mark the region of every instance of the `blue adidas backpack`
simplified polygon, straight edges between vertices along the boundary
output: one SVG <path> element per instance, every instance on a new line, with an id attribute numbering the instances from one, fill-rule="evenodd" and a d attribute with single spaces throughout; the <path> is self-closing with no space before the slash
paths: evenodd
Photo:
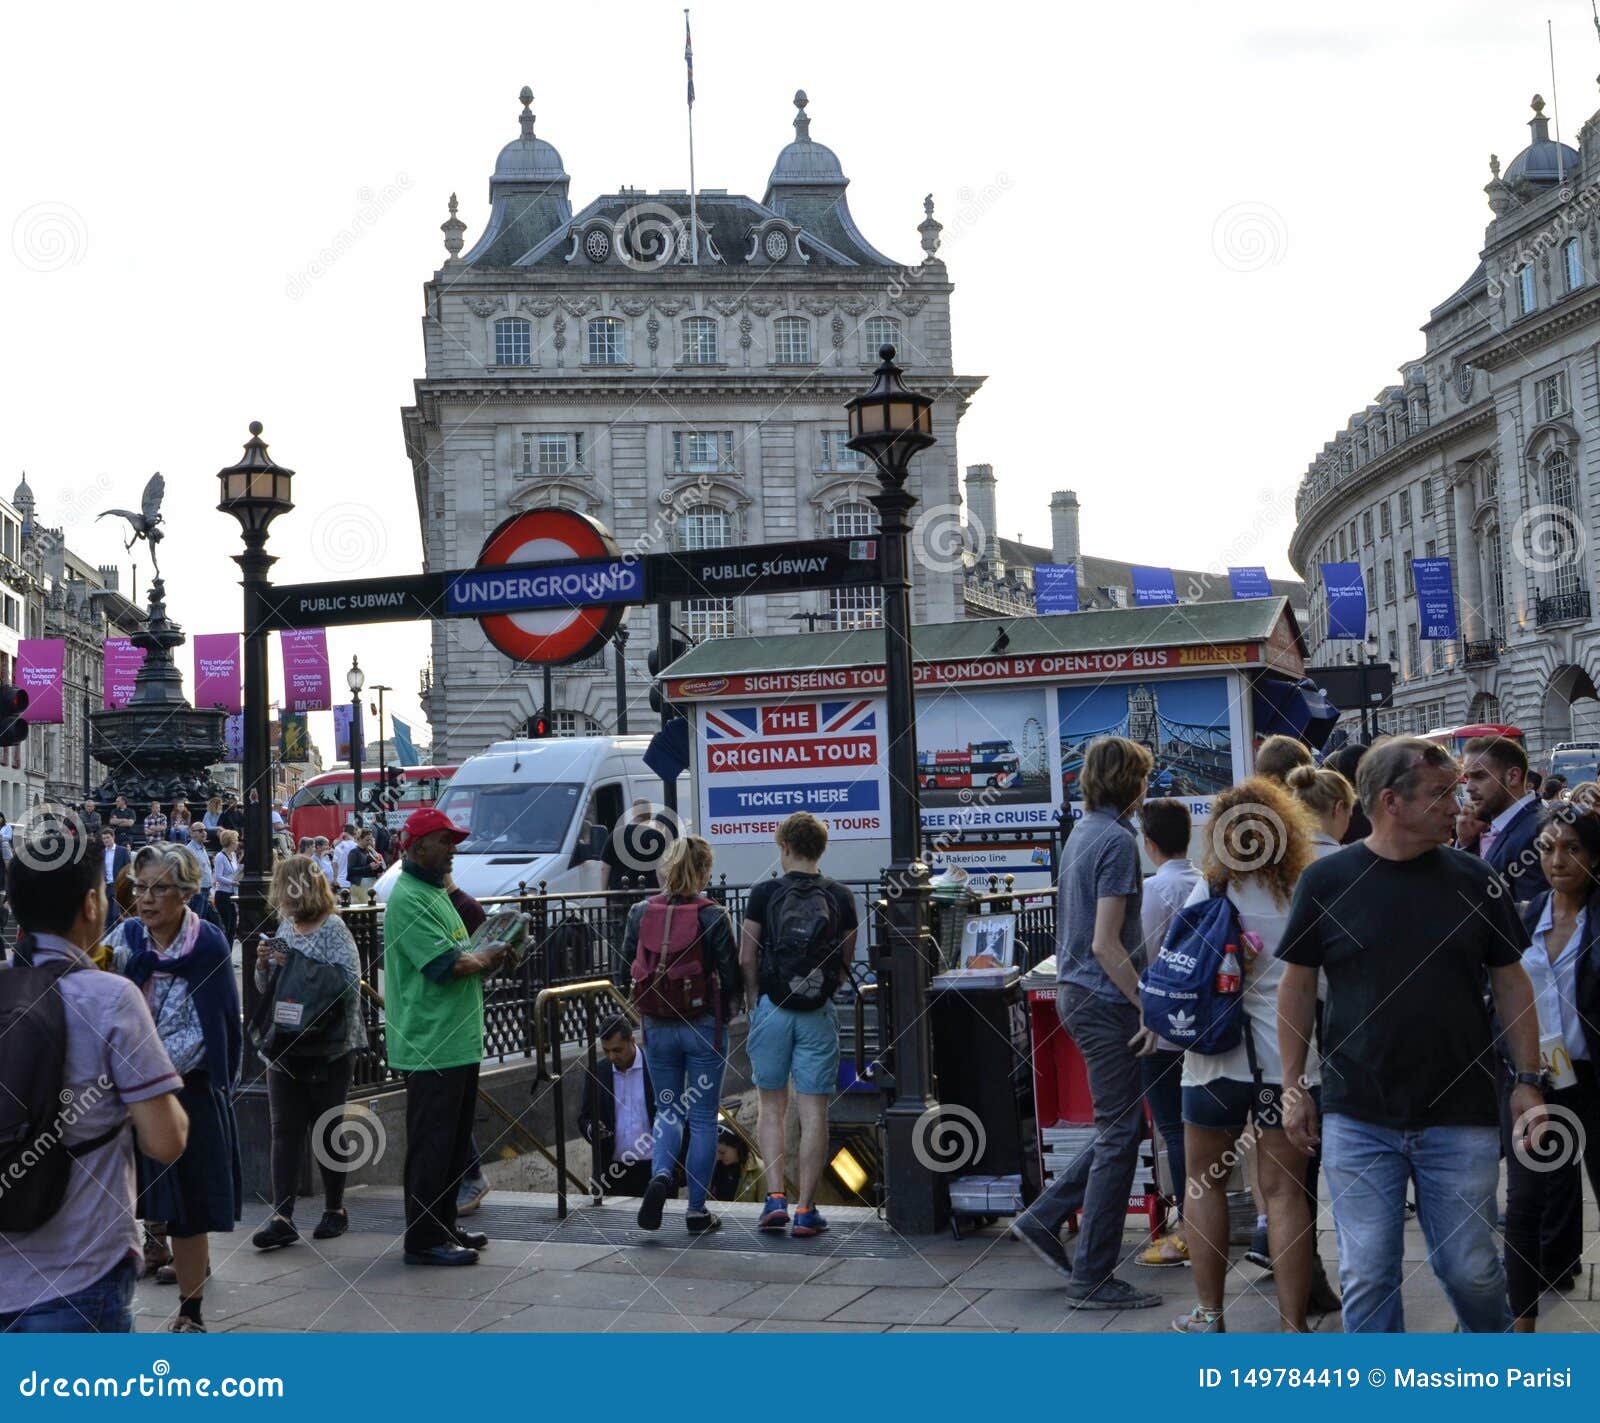
<path id="1" fill-rule="evenodd" d="M 1243 1041 L 1245 1021 L 1243 1010 L 1243 948 L 1237 911 L 1225 893 L 1214 893 L 1210 898 L 1180 908 L 1170 923 L 1162 946 L 1140 979 L 1142 1024 L 1179 1048 L 1206 1054 L 1222 1053 Z M 1238 988 L 1231 992 L 1220 991 L 1216 982 L 1230 949 L 1239 961 Z"/>

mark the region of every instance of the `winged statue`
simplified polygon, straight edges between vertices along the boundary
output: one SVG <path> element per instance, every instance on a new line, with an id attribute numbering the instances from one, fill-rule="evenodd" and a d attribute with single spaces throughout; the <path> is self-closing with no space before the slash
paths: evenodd
<path id="1" fill-rule="evenodd" d="M 160 577 L 157 556 L 157 546 L 163 537 L 160 527 L 164 520 L 160 510 L 164 492 L 164 478 L 157 471 L 147 483 L 141 497 L 141 510 L 137 512 L 124 509 L 112 509 L 100 512 L 96 519 L 115 515 L 126 520 L 132 531 L 132 536 L 125 546 L 129 552 L 140 539 L 148 541 L 155 575 Z"/>

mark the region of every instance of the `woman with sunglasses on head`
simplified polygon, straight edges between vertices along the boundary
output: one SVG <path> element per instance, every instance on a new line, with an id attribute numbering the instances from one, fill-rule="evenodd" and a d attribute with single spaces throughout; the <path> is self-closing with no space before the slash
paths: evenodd
<path id="1" fill-rule="evenodd" d="M 140 1155 L 138 1216 L 148 1222 L 165 1222 L 181 1299 L 172 1332 L 206 1332 L 200 1308 L 209 1265 L 209 1232 L 232 1232 L 241 1217 L 242 1189 L 238 1143 L 232 1098 L 241 1063 L 242 1035 L 239 999 L 229 945 L 218 927 L 201 919 L 188 905 L 200 886 L 200 864 L 184 846 L 156 841 L 137 850 L 132 863 L 133 912 L 117 924 L 108 941 L 113 965 L 143 990 L 161 1039 L 184 1083 L 179 1099 L 191 1122 L 184 1155 L 168 1167 Z"/>
<path id="2" fill-rule="evenodd" d="M 1521 959 L 1533 985 L 1546 1086 L 1545 1099 L 1550 1115 L 1542 1137 L 1524 1145 L 1518 1140 L 1506 1154 L 1507 1184 L 1505 1266 L 1515 1331 L 1535 1331 L 1540 1295 L 1547 1284 L 1561 1290 L 1572 1272 L 1562 1261 L 1555 1262 L 1560 1277 L 1547 1280 L 1540 1226 L 1549 1218 L 1561 1219 L 1582 1207 L 1582 1169 L 1600 1192 L 1600 1088 L 1595 1065 L 1600 1062 L 1600 816 L 1579 804 L 1557 801 L 1546 810 L 1535 846 L 1549 887 L 1523 906 L 1524 921 L 1533 940 Z"/>

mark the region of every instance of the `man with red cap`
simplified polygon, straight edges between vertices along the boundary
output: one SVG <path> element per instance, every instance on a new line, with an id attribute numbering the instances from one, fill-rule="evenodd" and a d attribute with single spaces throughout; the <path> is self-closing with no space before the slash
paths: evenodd
<path id="1" fill-rule="evenodd" d="M 468 1160 L 484 1034 L 483 976 L 499 968 L 510 950 L 496 943 L 475 952 L 465 951 L 469 934 L 446 889 L 456 847 L 469 834 L 436 808 L 413 811 L 403 827 L 403 868 L 389 899 L 383 920 L 387 1054 L 390 1065 L 406 1074 L 407 1134 L 404 1173 L 406 1221 L 405 1262 L 422 1265 L 474 1265 L 488 1237 L 457 1229 L 457 1190 Z"/>

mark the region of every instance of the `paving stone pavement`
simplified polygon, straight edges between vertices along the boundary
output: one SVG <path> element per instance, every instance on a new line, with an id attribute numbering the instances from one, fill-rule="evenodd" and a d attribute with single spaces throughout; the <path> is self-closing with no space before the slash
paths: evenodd
<path id="1" fill-rule="evenodd" d="M 397 1191 L 362 1187 L 347 1197 L 353 1231 L 334 1242 L 310 1241 L 263 1255 L 248 1242 L 259 1221 L 211 1241 L 214 1275 L 205 1294 L 205 1318 L 211 1332 L 1100 1332 L 1163 1332 L 1194 1303 L 1190 1270 L 1123 1266 L 1122 1277 L 1163 1297 L 1160 1307 L 1108 1313 L 1070 1310 L 1054 1276 L 998 1226 L 957 1241 L 948 1235 L 904 1242 L 868 1209 L 829 1208 L 832 1231 L 811 1241 L 773 1240 L 754 1230 L 758 1205 L 719 1205 L 725 1228 L 714 1250 L 683 1232 L 680 1202 L 670 1207 L 661 1232 L 643 1243 L 620 1201 L 600 1212 L 574 1204 L 570 1227 L 557 1223 L 554 1196 L 496 1191 L 469 1223 L 492 1238 L 479 1266 L 434 1270 L 406 1266 L 393 1228 L 362 1230 L 362 1223 L 393 1219 Z M 1549 1295 L 1542 1306 L 1540 1329 L 1559 1332 L 1600 1331 L 1600 1246 L 1590 1211 L 1585 1273 L 1571 1295 Z M 1449 1331 L 1454 1318 L 1428 1266 L 1415 1222 L 1407 1223 L 1405 1305 L 1413 1331 Z M 1272 1282 L 1236 1252 L 1228 1283 L 1227 1315 L 1230 1332 L 1276 1330 L 1278 1322 Z M 136 1327 L 148 1332 L 166 1327 L 177 1304 L 176 1289 L 145 1280 L 137 1288 Z M 1331 1268 L 1335 1255 L 1331 1222 L 1324 1210 L 1318 1244 Z M 1143 1243 L 1132 1230 L 1124 1240 L 1130 1257 Z M 1340 1329 L 1334 1316 L 1315 1322 L 1324 1332 Z M 616 1243 L 596 1238 L 611 1229 Z"/>

